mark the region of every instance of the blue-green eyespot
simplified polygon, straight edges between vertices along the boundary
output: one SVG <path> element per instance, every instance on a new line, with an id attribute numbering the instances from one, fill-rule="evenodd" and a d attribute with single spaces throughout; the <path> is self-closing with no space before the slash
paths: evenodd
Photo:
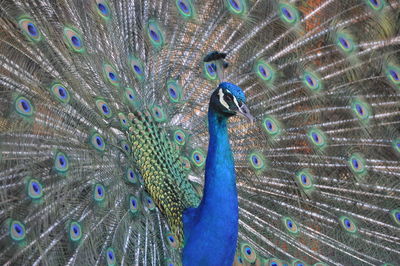
<path id="1" fill-rule="evenodd" d="M 26 232 L 25 225 L 19 221 L 15 220 L 10 220 L 9 225 L 9 234 L 11 238 L 15 241 L 19 241 L 24 240 L 26 236 Z"/>
<path id="2" fill-rule="evenodd" d="M 346 216 L 341 216 L 339 219 L 340 224 L 343 229 L 350 233 L 356 233 L 358 230 L 357 226 L 354 222 L 353 220 Z"/>

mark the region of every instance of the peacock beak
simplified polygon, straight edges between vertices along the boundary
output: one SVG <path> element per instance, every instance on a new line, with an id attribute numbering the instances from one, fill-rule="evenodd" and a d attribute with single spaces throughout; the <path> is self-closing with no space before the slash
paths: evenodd
<path id="1" fill-rule="evenodd" d="M 250 111 L 248 107 L 243 103 L 242 104 L 238 109 L 238 114 L 243 116 L 246 117 L 252 124 L 255 120 L 255 119 L 250 113 Z"/>

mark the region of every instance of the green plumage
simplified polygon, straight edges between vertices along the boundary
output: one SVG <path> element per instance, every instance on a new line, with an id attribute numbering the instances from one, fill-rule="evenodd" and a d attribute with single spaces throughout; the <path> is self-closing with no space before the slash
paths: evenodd
<path id="1" fill-rule="evenodd" d="M 129 113 L 128 117 L 132 122 L 132 126 L 129 130 L 131 143 L 133 150 L 133 154 L 137 168 L 142 175 L 146 185 L 146 189 L 151 195 L 162 213 L 166 216 L 172 232 L 176 237 L 176 241 L 180 242 L 179 246 L 183 245 L 184 238 L 183 237 L 182 212 L 187 208 L 192 207 L 197 207 L 200 201 L 198 194 L 190 183 L 185 174 L 179 156 L 179 152 L 174 146 L 172 141 L 166 136 L 166 132 L 161 131 L 157 124 L 154 122 L 149 110 L 143 112 Z"/>
<path id="2" fill-rule="evenodd" d="M 246 95 L 246 104 L 256 119 L 252 124 L 238 117 L 229 118 L 228 129 L 235 163 L 239 204 L 239 237 L 235 265 L 250 264 L 358 265 L 400 265 L 400 3 L 396 0 L 309 0 L 305 1 L 267 0 L 170 1 L 44 0 L 0 0 L 0 265 L 165 265 L 181 263 L 181 248 L 185 242 L 182 224 L 182 210 L 199 204 L 202 194 L 208 137 L 207 113 L 210 96 L 220 82 L 227 81 L 240 86 Z M 204 57 L 213 51 L 227 52 L 225 61 L 203 62 Z"/>

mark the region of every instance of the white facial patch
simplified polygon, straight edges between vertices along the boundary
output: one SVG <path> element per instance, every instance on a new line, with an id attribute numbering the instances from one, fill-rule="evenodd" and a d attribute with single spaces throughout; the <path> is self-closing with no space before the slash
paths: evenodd
<path id="1" fill-rule="evenodd" d="M 228 93 L 232 95 L 233 100 L 235 104 L 238 108 L 239 110 L 240 108 L 239 104 L 235 96 L 228 90 L 226 90 Z"/>
<path id="2" fill-rule="evenodd" d="M 233 99 L 235 104 L 238 108 L 239 110 L 240 108 L 240 107 L 237 100 L 235 96 L 233 94 Z"/>
<path id="3" fill-rule="evenodd" d="M 222 89 L 219 89 L 218 96 L 219 94 L 219 100 L 222 105 L 229 110 L 230 110 L 229 107 L 229 106 L 224 99 L 224 94 Z"/>

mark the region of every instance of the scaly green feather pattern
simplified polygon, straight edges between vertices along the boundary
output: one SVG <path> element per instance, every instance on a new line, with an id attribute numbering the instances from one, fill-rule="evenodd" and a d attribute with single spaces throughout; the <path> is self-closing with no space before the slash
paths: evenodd
<path id="1" fill-rule="evenodd" d="M 184 244 L 182 217 L 182 213 L 186 208 L 193 207 L 197 207 L 200 202 L 199 196 L 187 178 L 183 170 L 179 155 L 171 140 L 167 138 L 166 132 L 161 130 L 154 120 L 149 111 L 139 112 L 133 113 L 129 113 L 128 116 L 131 121 L 132 125 L 129 130 L 131 143 L 133 148 L 133 154 L 137 167 L 145 182 L 145 186 L 161 211 L 167 218 L 169 224 L 180 246 Z"/>

